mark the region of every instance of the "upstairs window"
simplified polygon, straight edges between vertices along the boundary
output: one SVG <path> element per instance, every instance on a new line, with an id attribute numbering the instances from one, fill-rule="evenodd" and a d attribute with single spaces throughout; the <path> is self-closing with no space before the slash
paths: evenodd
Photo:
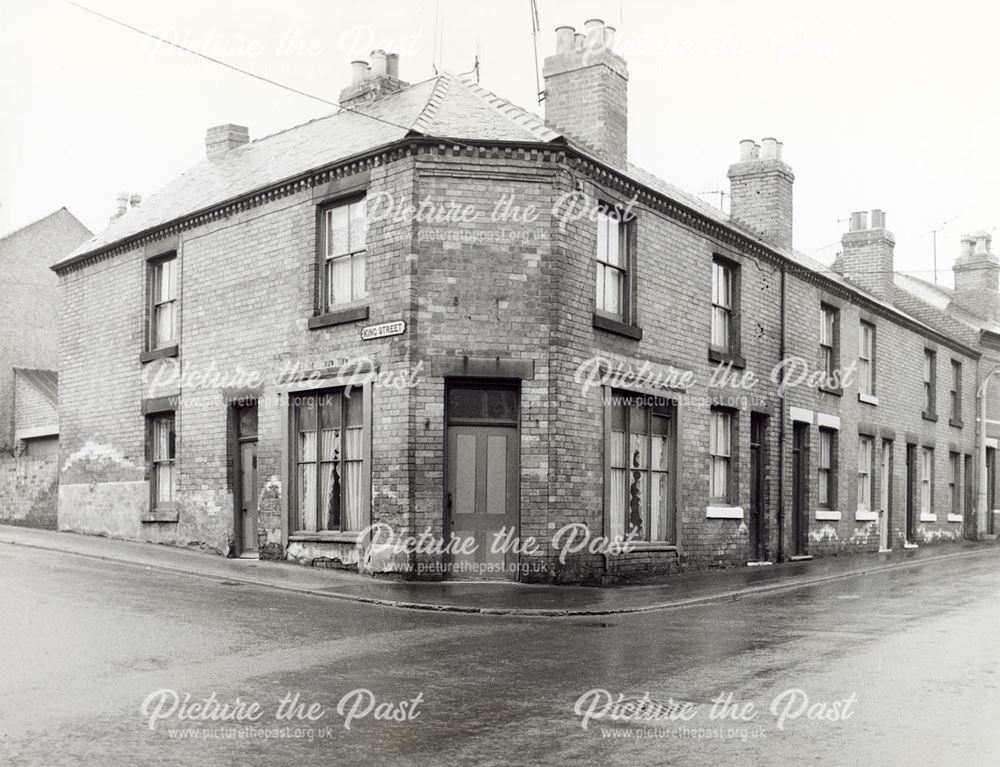
<path id="1" fill-rule="evenodd" d="M 366 198 L 361 199 L 327 208 L 324 217 L 324 300 L 324 311 L 330 311 L 367 297 L 366 262 L 366 245 L 367 231 Z"/>
<path id="2" fill-rule="evenodd" d="M 716 259 L 712 262 L 712 287 L 711 300 L 712 306 L 711 329 L 711 346 L 717 350 L 728 353 L 734 353 L 736 336 L 734 319 L 735 303 L 735 267 L 726 262 Z"/>
<path id="3" fill-rule="evenodd" d="M 630 248 L 627 222 L 623 220 L 620 211 L 610 209 L 597 214 L 596 293 L 596 310 L 600 313 L 623 322 L 628 322 L 630 318 L 628 305 L 629 289 Z"/>
<path id="4" fill-rule="evenodd" d="M 924 355 L 924 416 L 933 416 L 936 412 L 936 353 L 931 350 L 925 350 Z"/>
<path id="5" fill-rule="evenodd" d="M 820 337 L 820 363 L 827 382 L 831 382 L 838 362 L 838 320 L 839 311 L 835 308 L 824 305 L 821 308 Z"/>
<path id="6" fill-rule="evenodd" d="M 961 400 L 962 378 L 962 366 L 960 362 L 952 360 L 951 365 L 950 407 L 950 417 L 953 425 L 959 425 L 961 422 Z"/>
<path id="7" fill-rule="evenodd" d="M 177 322 L 178 305 L 177 294 L 177 260 L 175 255 L 150 263 L 149 296 L 149 329 L 148 334 L 150 351 L 174 345 L 178 343 Z"/>
<path id="8" fill-rule="evenodd" d="M 875 325 L 862 321 L 860 325 L 859 362 L 859 390 L 861 394 L 870 397 L 875 397 Z"/>

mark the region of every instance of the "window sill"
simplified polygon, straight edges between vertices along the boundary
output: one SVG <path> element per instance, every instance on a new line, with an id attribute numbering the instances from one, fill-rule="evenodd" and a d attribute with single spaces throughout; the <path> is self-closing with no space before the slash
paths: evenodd
<path id="1" fill-rule="evenodd" d="M 358 544 L 362 535 L 358 532 L 325 532 L 297 531 L 289 535 L 289 542 L 310 542 Z"/>
<path id="2" fill-rule="evenodd" d="M 957 428 L 964 428 L 964 424 L 962 420 L 954 418 L 949 418 L 949 426 Z"/>
<path id="3" fill-rule="evenodd" d="M 172 507 L 167 506 L 158 508 L 142 516 L 140 521 L 144 523 L 174 523 L 178 521 L 179 514 L 176 506 Z"/>
<path id="4" fill-rule="evenodd" d="M 368 319 L 369 315 L 369 305 L 366 303 L 362 305 L 343 308 L 332 311 L 309 318 L 308 325 L 309 329 L 315 329 L 333 326 Z"/>
<path id="5" fill-rule="evenodd" d="M 706 508 L 706 518 L 725 519 L 744 519 L 744 511 L 742 507 L 736 506 L 725 506 L 711 505 Z"/>
<path id="6" fill-rule="evenodd" d="M 937 414 L 926 410 L 922 412 L 922 419 L 933 422 L 937 422 L 938 418 Z"/>
<path id="7" fill-rule="evenodd" d="M 839 397 L 843 396 L 843 392 L 842 388 L 831 387 L 825 386 L 819 386 L 818 390 L 823 393 Z"/>
<path id="8" fill-rule="evenodd" d="M 858 392 L 858 401 L 869 405 L 878 406 L 879 402 L 878 397 L 871 395 Z"/>
<path id="9" fill-rule="evenodd" d="M 746 364 L 745 359 L 737 353 L 721 350 L 715 347 L 709 347 L 708 354 L 708 361 L 719 364 L 729 364 L 734 368 L 744 369 Z"/>
<path id="10" fill-rule="evenodd" d="M 643 336 L 643 330 L 637 326 L 625 323 L 619 320 L 611 318 L 595 312 L 592 318 L 592 325 L 596 328 L 635 340 L 641 340 Z"/>
<path id="11" fill-rule="evenodd" d="M 937 514 L 927 514 L 921 513 L 919 517 L 919 522 L 937 523 L 938 519 Z"/>
<path id="12" fill-rule="evenodd" d="M 146 363 L 158 359 L 178 356 L 179 352 L 179 344 L 172 344 L 172 345 L 145 351 L 140 354 L 140 363 Z"/>
<path id="13" fill-rule="evenodd" d="M 919 545 L 915 543 L 905 542 L 904 541 L 903 548 L 906 549 L 915 549 L 919 548 Z"/>
<path id="14" fill-rule="evenodd" d="M 679 552 L 679 547 L 675 544 L 665 542 L 637 541 L 632 541 L 627 544 L 628 552 Z"/>
<path id="15" fill-rule="evenodd" d="M 824 509 L 819 509 L 814 512 L 816 521 L 837 521 L 841 520 L 842 516 L 841 512 L 838 510 Z"/>
<path id="16" fill-rule="evenodd" d="M 879 518 L 879 512 L 875 510 L 861 509 L 856 509 L 854 517 L 856 521 L 877 521 Z"/>
<path id="17" fill-rule="evenodd" d="M 953 514 L 949 513 L 947 516 L 947 521 L 950 523 L 961 523 L 963 520 L 963 516 L 960 514 Z"/>

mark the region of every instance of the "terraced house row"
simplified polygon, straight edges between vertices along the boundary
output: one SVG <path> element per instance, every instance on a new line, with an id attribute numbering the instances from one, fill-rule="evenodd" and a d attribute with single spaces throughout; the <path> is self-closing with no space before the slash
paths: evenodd
<path id="1" fill-rule="evenodd" d="M 515 106 L 467 78 L 448 73 L 411 85 L 400 80 L 398 56 L 374 50 L 370 62 L 356 62 L 337 113 L 251 142 L 246 128 L 226 124 L 207 131 L 207 157 L 60 262 L 61 322 L 59 528 L 391 576 L 604 582 L 672 571 L 931 544 L 994 533 L 997 382 L 987 382 L 1000 357 L 1000 263 L 985 232 L 963 239 L 953 291 L 893 272 L 894 240 L 881 210 L 854 214 L 833 268 L 813 261 L 792 247 L 793 174 L 776 139 L 734 142 L 729 215 L 628 163 L 627 63 L 613 50 L 613 29 L 591 20 L 581 33 L 563 26 L 545 66 L 545 120 Z M 479 542 L 474 547 L 415 547 L 361 535 L 378 522 L 405 536 L 431 535 Z M 598 544 L 627 534 L 636 540 L 624 552 Z M 537 546 L 493 546 L 497 535 Z"/>

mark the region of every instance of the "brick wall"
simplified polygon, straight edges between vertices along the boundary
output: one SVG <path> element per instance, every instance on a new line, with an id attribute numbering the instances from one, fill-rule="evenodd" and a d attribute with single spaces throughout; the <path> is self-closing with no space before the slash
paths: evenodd
<path id="1" fill-rule="evenodd" d="M 58 460 L 56 456 L 41 458 L 25 456 L 13 457 L 0 455 L 0 524 L 16 525 L 52 529 L 56 529 L 58 474 Z"/>

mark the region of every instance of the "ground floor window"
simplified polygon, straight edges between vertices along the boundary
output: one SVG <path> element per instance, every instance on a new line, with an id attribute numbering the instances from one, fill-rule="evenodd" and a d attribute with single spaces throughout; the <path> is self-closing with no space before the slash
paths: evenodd
<path id="1" fill-rule="evenodd" d="M 873 450 L 873 437 L 860 435 L 858 445 L 858 490 L 857 509 L 868 511 L 872 509 L 872 480 L 874 455 Z"/>
<path id="2" fill-rule="evenodd" d="M 960 475 L 960 462 L 961 458 L 958 453 L 952 452 L 949 455 L 949 489 L 950 511 L 951 515 L 957 515 L 961 513 L 961 506 L 960 485 L 959 481 Z"/>
<path id="3" fill-rule="evenodd" d="M 676 445 L 675 406 L 671 399 L 615 391 L 611 394 L 608 468 L 610 480 L 608 516 L 611 536 L 625 536 L 632 534 L 638 540 L 676 543 L 675 506 L 673 488 L 674 460 Z"/>
<path id="4" fill-rule="evenodd" d="M 343 388 L 290 395 L 293 444 L 293 527 L 297 532 L 360 531 L 367 523 L 363 449 L 365 433 L 363 390 L 359 388 Z"/>
<path id="5" fill-rule="evenodd" d="M 934 452 L 932 448 L 924 447 L 922 451 L 921 472 L 921 480 L 920 507 L 922 515 L 930 515 L 933 510 L 932 496 L 933 490 L 933 460 Z"/>
<path id="6" fill-rule="evenodd" d="M 835 432 L 829 429 L 821 428 L 819 432 L 819 452 L 817 468 L 818 477 L 817 500 L 819 507 L 823 509 L 832 509 L 835 505 L 835 474 L 834 470 L 835 442 Z"/>
<path id="7" fill-rule="evenodd" d="M 153 510 L 167 508 L 175 503 L 176 483 L 176 443 L 175 414 L 170 412 L 149 416 L 150 453 L 152 466 L 151 478 Z"/>
<path id="8" fill-rule="evenodd" d="M 709 450 L 710 458 L 709 493 L 712 503 L 732 504 L 735 498 L 733 476 L 733 457 L 732 452 L 734 416 L 732 412 L 727 410 L 711 410 L 710 415 Z"/>

